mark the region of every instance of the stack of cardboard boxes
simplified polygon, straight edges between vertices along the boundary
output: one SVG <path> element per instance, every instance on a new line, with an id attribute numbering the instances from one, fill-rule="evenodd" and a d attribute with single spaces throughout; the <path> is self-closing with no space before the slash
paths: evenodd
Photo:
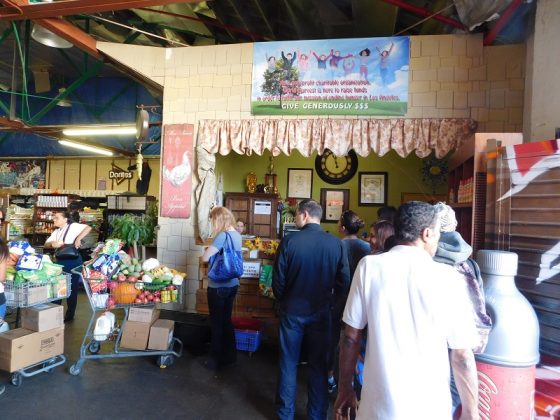
<path id="1" fill-rule="evenodd" d="M 129 311 L 128 319 L 125 323 L 121 339 L 120 347 L 133 350 L 168 350 L 173 338 L 174 326 L 174 320 L 159 319 L 160 313 L 158 309 L 150 307 L 132 307 Z"/>
<path id="2" fill-rule="evenodd" d="M 22 328 L 17 328 L 0 334 L 0 369 L 10 372 L 14 372 L 57 356 L 64 352 L 64 337 L 63 306 L 46 303 L 23 309 L 21 315 L 21 322 Z"/>

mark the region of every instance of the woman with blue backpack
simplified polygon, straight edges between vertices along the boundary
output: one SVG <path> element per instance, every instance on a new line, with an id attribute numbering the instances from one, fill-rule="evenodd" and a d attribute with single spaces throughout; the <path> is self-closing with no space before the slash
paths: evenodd
<path id="1" fill-rule="evenodd" d="M 203 262 L 209 262 L 209 270 L 208 274 L 209 280 L 207 291 L 208 303 L 211 325 L 211 345 L 210 358 L 206 366 L 212 370 L 217 370 L 236 362 L 237 353 L 234 327 L 232 321 L 232 313 L 234 301 L 239 287 L 239 277 L 242 273 L 242 257 L 241 253 L 242 239 L 240 233 L 235 229 L 236 221 L 230 210 L 224 207 L 214 207 L 210 214 L 212 228 L 213 242 L 205 251 L 202 257 Z M 234 268 L 241 263 L 241 273 Z"/>

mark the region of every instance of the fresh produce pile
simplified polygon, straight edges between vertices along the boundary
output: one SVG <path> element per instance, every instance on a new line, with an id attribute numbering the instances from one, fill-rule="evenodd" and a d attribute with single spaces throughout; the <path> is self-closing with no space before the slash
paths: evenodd
<path id="1" fill-rule="evenodd" d="M 63 297 L 68 295 L 66 276 L 63 272 L 63 266 L 53 263 L 48 255 L 38 254 L 32 246 L 26 241 L 12 241 L 8 243 L 10 255 L 7 262 L 6 277 L 6 291 L 12 291 L 15 293 L 24 293 L 29 287 L 48 286 L 48 299 Z"/>
<path id="2" fill-rule="evenodd" d="M 186 274 L 160 264 L 157 259 L 151 258 L 144 261 L 131 257 L 125 252 L 120 250 L 121 243 L 113 239 L 108 241 L 96 250 L 94 259 L 84 265 L 84 277 L 88 280 L 96 306 L 111 309 L 117 305 L 139 305 L 153 303 L 162 303 L 177 302 L 179 298 L 179 289 L 182 285 Z"/>

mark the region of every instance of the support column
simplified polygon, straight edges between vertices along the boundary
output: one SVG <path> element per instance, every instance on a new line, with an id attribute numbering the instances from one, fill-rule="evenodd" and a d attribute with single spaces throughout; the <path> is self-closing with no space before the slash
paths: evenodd
<path id="1" fill-rule="evenodd" d="M 554 138 L 556 127 L 560 127 L 560 117 L 558 113 L 560 106 L 560 78 L 557 71 L 560 67 L 560 4 L 559 0 L 538 0 L 534 31 L 527 43 L 526 69 L 524 111 L 524 142 L 531 142 Z"/>

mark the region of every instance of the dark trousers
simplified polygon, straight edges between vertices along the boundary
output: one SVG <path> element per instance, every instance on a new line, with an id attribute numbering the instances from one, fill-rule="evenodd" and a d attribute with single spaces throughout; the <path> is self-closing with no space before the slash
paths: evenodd
<path id="1" fill-rule="evenodd" d="M 78 292 L 79 284 L 79 275 L 72 273 L 71 276 L 71 293 L 67 300 L 67 310 L 65 315 L 65 319 L 71 319 L 74 317 L 77 305 Z M 64 266 L 63 271 L 66 273 L 71 273 L 71 270 L 82 265 L 83 261 L 81 256 L 74 259 L 58 260 L 57 259 L 56 263 Z M 55 303 L 61 304 L 61 301 L 56 301 Z"/>
<path id="2" fill-rule="evenodd" d="M 313 420 L 322 420 L 327 418 L 328 402 L 327 367 L 327 355 L 330 338 L 331 318 L 329 309 L 312 315 L 301 316 L 282 313 L 280 317 L 279 337 L 280 345 L 279 377 L 277 392 L 278 418 L 284 420 L 293 419 L 295 414 L 295 405 L 297 393 L 297 367 L 301 351 L 302 343 L 305 339 L 307 344 L 308 378 L 308 393 L 307 418 Z"/>
<path id="3" fill-rule="evenodd" d="M 218 288 L 208 287 L 207 292 L 209 310 L 211 325 L 211 356 L 218 368 L 235 362 L 237 355 L 235 333 L 232 321 L 232 313 L 234 300 L 238 289 L 238 285 L 233 287 L 222 287 Z"/>

